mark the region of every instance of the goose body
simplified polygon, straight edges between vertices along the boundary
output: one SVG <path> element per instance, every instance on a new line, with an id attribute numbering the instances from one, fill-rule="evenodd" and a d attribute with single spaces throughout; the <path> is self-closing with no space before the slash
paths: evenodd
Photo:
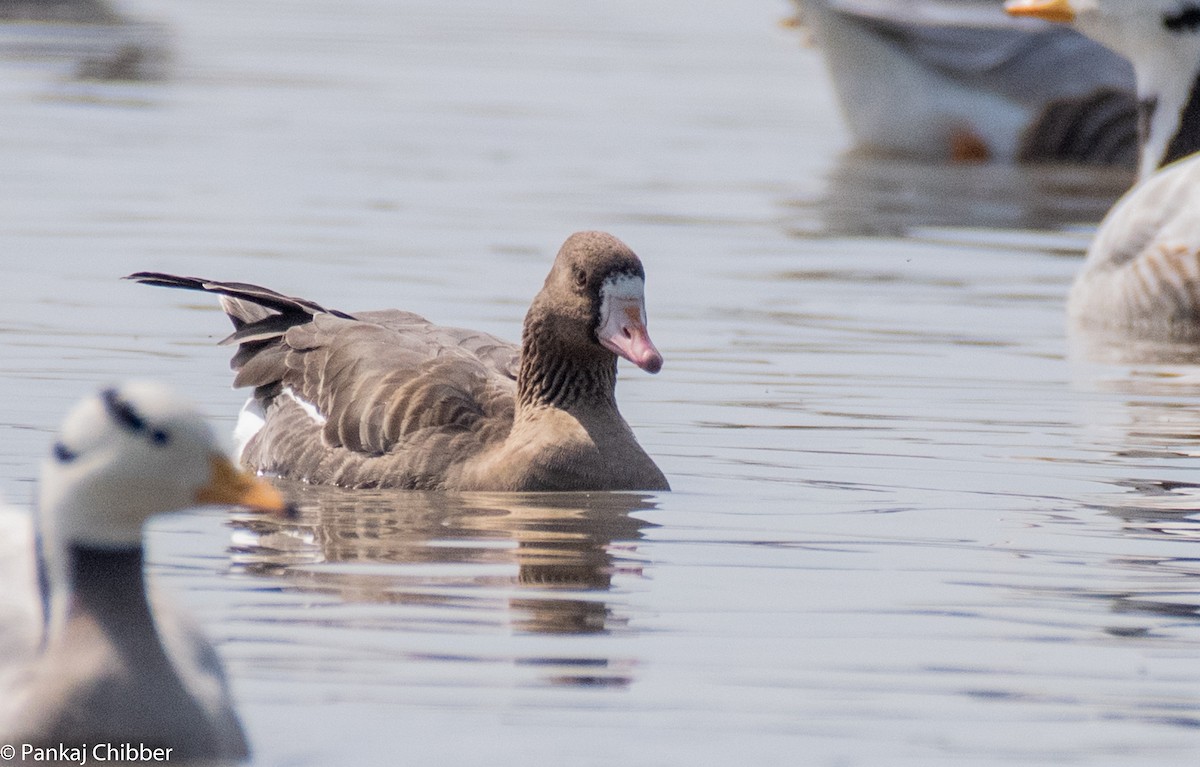
<path id="1" fill-rule="evenodd" d="M 436 325 L 417 315 L 399 310 L 345 313 L 256 286 L 147 272 L 129 276 L 138 282 L 217 293 L 236 330 L 226 341 L 240 345 L 233 359 L 236 386 L 255 387 L 239 429 L 245 439 L 242 463 L 263 472 L 321 484 L 419 489 L 518 491 L 565 490 L 669 490 L 665 476 L 643 450 L 617 408 L 614 392 L 618 355 L 655 374 L 663 361 L 647 335 L 643 294 L 644 272 L 639 258 L 614 236 L 584 231 L 566 240 L 544 285 L 526 315 L 520 347 L 485 333 Z"/>
<path id="2" fill-rule="evenodd" d="M 194 410 L 157 384 L 130 383 L 87 399 L 69 415 L 43 469 L 39 507 L 32 516 L 6 509 L 3 518 L 23 557 L 10 550 L 4 566 L 18 576 L 7 584 L 3 612 L 6 655 L 0 673 L 0 741 L 51 750 L 64 745 L 141 743 L 173 762 L 242 760 L 248 753 L 246 739 L 235 714 L 216 652 L 185 620 L 165 607 L 165 600 L 148 598 L 143 571 L 142 525 L 150 516 L 206 503 L 229 502 L 282 513 L 286 507 L 278 493 L 262 481 L 239 472 L 219 452 L 208 426 Z"/>
<path id="3" fill-rule="evenodd" d="M 1109 211 L 1088 249 L 1084 265 L 1072 286 L 1068 299 L 1068 317 L 1075 327 L 1122 331 L 1141 338 L 1200 342 L 1200 161 L 1188 160 L 1164 168 L 1133 188 Z"/>
<path id="4" fill-rule="evenodd" d="M 849 128 L 860 146 L 933 160 L 1017 162 L 1054 161 L 1133 166 L 1136 162 L 1137 138 L 1133 75 L 1128 63 L 1115 53 L 1068 28 L 1007 17 L 996 0 L 795 0 L 822 53 Z"/>
<path id="5" fill-rule="evenodd" d="M 1067 23 L 1131 59 L 1137 81 L 1142 138 L 1138 183 L 1124 195 L 1102 221 L 1069 295 L 1068 314 L 1076 327 L 1113 331 L 1151 340 L 1200 341 L 1200 154 L 1200 79 L 1200 8 L 1175 0 L 1009 0 L 1008 12 Z"/>

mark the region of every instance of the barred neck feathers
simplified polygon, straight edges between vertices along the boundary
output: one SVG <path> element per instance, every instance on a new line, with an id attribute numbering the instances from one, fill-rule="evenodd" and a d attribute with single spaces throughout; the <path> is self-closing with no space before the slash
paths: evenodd
<path id="1" fill-rule="evenodd" d="M 543 321 L 531 316 L 527 321 L 524 329 L 520 365 L 517 382 L 519 411 L 540 407 L 551 407 L 568 410 L 581 406 L 599 406 L 615 408 L 615 386 L 617 370 L 617 359 L 615 355 L 597 346 L 588 354 L 571 353 L 556 342 Z"/>

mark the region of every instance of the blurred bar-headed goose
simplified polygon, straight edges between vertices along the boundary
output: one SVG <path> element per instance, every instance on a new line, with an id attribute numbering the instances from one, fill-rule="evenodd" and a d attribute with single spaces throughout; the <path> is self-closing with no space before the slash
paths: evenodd
<path id="1" fill-rule="evenodd" d="M 795 0 L 823 55 L 845 117 L 857 143 L 868 148 L 944 161 L 1061 162 L 1134 166 L 1137 148 L 1136 117 L 1133 76 L 1126 60 L 1070 29 L 1006 16 L 998 0 Z"/>
<path id="2" fill-rule="evenodd" d="M 1200 144 L 1200 5 L 1176 0 L 1011 0 L 1006 6 L 1009 13 L 1068 23 L 1130 59 L 1137 79 L 1142 138 L 1139 181 L 1104 218 L 1087 254 L 1085 265 L 1072 288 L 1068 304 L 1071 319 L 1078 326 L 1115 330 L 1149 339 L 1200 341 L 1200 157 L 1194 155 Z"/>
<path id="3" fill-rule="evenodd" d="M 484 333 L 435 325 L 413 313 L 391 310 L 347 314 L 256 286 L 145 272 L 128 277 L 142 283 L 217 293 L 236 330 L 225 342 L 240 344 L 233 358 L 235 385 L 255 387 L 238 429 L 243 439 L 242 463 L 260 471 L 320 484 L 421 489 L 524 491 L 559 490 L 667 490 L 669 482 L 640 445 L 618 410 L 615 395 L 618 356 L 650 373 L 659 372 L 663 359 L 647 335 L 643 268 L 639 258 L 617 238 L 597 231 L 573 234 L 561 248 L 544 285 L 526 315 L 520 347 Z"/>
<path id="4" fill-rule="evenodd" d="M 7 625 L 1 628 L 34 643 L 21 649 L 6 641 L 5 650 L 26 658 L 2 658 L 4 690 L 0 695 L 0 742 L 35 747 L 53 756 L 59 746 L 89 749 L 98 744 L 143 744 L 172 762 L 238 760 L 247 756 L 246 740 L 233 710 L 217 655 L 207 641 L 157 600 L 148 600 L 143 571 L 142 525 L 153 515 L 212 503 L 237 504 L 281 514 L 288 510 L 280 494 L 263 481 L 239 471 L 219 451 L 207 423 L 194 409 L 157 384 L 130 383 L 85 399 L 69 413 L 41 473 L 39 506 L 28 528 L 23 559 L 2 563 L 17 574 L 5 587 L 4 612 L 43 619 L 35 629 Z M 36 571 L 42 594 L 29 589 Z M 71 761 L 96 756 L 89 750 Z M 21 585 L 33 593 L 13 593 Z"/>

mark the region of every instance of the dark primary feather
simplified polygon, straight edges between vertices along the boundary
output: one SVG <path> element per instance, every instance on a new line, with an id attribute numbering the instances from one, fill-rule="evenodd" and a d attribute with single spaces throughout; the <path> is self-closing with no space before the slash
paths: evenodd
<path id="1" fill-rule="evenodd" d="M 275 291 L 255 285 L 245 283 L 212 281 L 194 277 L 180 276 L 154 272 L 137 272 L 124 278 L 149 285 L 209 292 L 247 301 L 284 314 L 301 313 L 311 316 L 318 313 L 327 313 L 350 319 L 350 315 L 334 310 L 328 310 L 318 304 L 304 299 L 289 297 Z"/>

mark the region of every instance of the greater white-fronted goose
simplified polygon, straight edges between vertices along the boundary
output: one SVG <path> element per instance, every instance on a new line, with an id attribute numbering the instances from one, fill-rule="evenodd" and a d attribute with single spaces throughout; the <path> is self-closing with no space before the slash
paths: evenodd
<path id="1" fill-rule="evenodd" d="M 1066 22 L 1131 59 L 1136 76 L 1143 132 L 1138 184 L 1123 196 L 1103 220 L 1087 254 L 1086 261 L 1069 294 L 1068 313 L 1076 326 L 1111 330 L 1153 340 L 1200 341 L 1200 155 L 1200 66 L 1200 6 L 1175 0 L 1010 0 L 1006 7 L 1010 13 Z"/>
<path id="2" fill-rule="evenodd" d="M 234 385 L 255 387 L 239 429 L 245 441 L 242 463 L 262 472 L 311 482 L 349 487 L 513 491 L 586 490 L 668 490 L 668 480 L 639 444 L 617 407 L 615 393 L 618 355 L 650 373 L 659 372 L 663 360 L 647 334 L 643 267 L 637 256 L 617 238 L 603 232 L 580 232 L 567 239 L 525 318 L 520 347 L 483 333 L 434 325 L 418 315 L 396 309 L 348 314 L 252 285 L 144 272 L 128 276 L 142 283 L 218 293 L 236 331 L 222 343 L 240 344 L 231 364 L 237 372 Z"/>
<path id="3" fill-rule="evenodd" d="M 1134 166 L 1138 147 L 1133 71 L 1122 57 L 1068 28 L 1006 16 L 998 0 L 796 0 L 802 22 L 820 47 L 847 124 L 860 147 L 940 161 L 1040 162 L 1051 161 Z"/>
<path id="4" fill-rule="evenodd" d="M 41 755 L 62 755 L 58 747 L 84 748 L 89 761 L 97 744 L 142 744 L 172 762 L 241 760 L 249 750 L 231 703 L 219 661 L 211 646 L 158 599 L 148 600 L 143 573 L 142 525 L 150 516 L 211 503 L 239 504 L 282 514 L 288 509 L 279 493 L 264 481 L 239 471 L 219 452 L 209 426 L 195 410 L 158 384 L 130 383 L 86 399 L 69 413 L 42 471 L 39 506 L 28 529 L 37 528 L 38 545 L 27 539 L 24 560 L 5 564 L 17 572 L 17 585 L 31 586 L 29 573 L 38 572 L 42 593 L 7 594 L 6 609 L 23 608 L 23 616 L 45 617 L 33 631 L 21 626 L 17 635 L 35 641 L 34 646 L 5 648 L 14 654 L 2 658 L 4 691 L 0 695 L 0 742 L 46 750 Z M 105 750 L 100 758 L 124 762 Z"/>

